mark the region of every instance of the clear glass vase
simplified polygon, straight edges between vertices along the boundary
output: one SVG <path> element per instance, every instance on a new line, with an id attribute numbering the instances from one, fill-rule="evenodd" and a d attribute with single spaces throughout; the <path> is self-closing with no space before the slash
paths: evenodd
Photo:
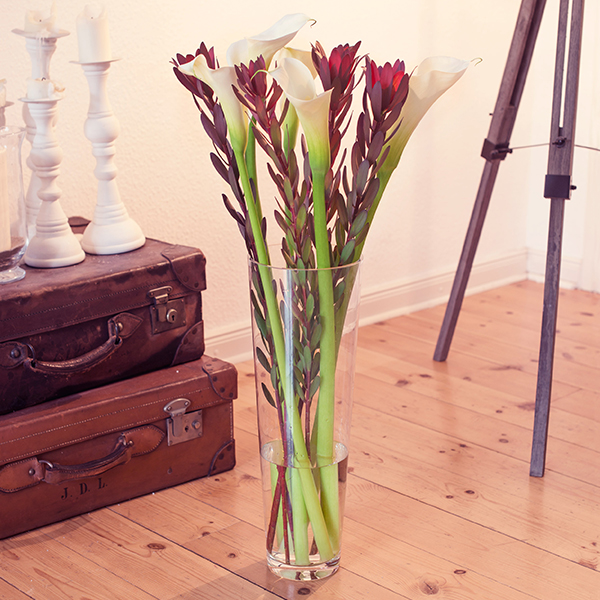
<path id="1" fill-rule="evenodd" d="M 359 263 L 332 269 L 294 269 L 264 265 L 251 261 L 249 266 L 252 310 L 256 390 L 268 567 L 278 576 L 299 580 L 319 579 L 335 573 L 339 565 L 347 474 L 358 319 L 359 289 Z"/>
<path id="2" fill-rule="evenodd" d="M 25 271 L 18 265 L 27 247 L 27 229 L 21 158 L 21 148 L 25 132 L 25 128 L 12 126 L 0 127 L 0 283 L 7 283 L 19 280 L 25 276 Z"/>

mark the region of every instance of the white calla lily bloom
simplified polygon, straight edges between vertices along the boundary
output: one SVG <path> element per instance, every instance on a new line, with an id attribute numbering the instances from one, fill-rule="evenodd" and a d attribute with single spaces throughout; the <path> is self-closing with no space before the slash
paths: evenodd
<path id="1" fill-rule="evenodd" d="M 410 137 L 425 114 L 438 98 L 459 80 L 469 66 L 470 62 L 448 57 L 430 57 L 421 62 L 409 79 L 409 89 L 408 96 L 401 113 L 401 121 L 399 129 L 389 143 L 390 151 L 381 170 L 389 172 L 395 169 L 398 164 L 404 149 Z"/>
<path id="2" fill-rule="evenodd" d="M 247 64 L 262 55 L 265 61 L 266 66 L 268 70 L 275 54 L 290 42 L 304 25 L 312 19 L 301 13 L 296 13 L 285 16 L 268 29 L 257 35 L 240 40 L 232 44 L 228 49 L 226 57 L 229 65 Z"/>
<path id="3" fill-rule="evenodd" d="M 236 152 L 243 152 L 247 143 L 247 133 L 248 121 L 245 111 L 234 93 L 233 88 L 237 82 L 235 70 L 235 65 L 247 64 L 262 55 L 268 68 L 275 54 L 295 37 L 296 33 L 310 20 L 305 14 L 298 13 L 285 16 L 271 27 L 258 35 L 235 42 L 229 48 L 227 52 L 227 61 L 229 66 L 211 69 L 203 55 L 199 55 L 193 60 L 178 67 L 183 73 L 196 77 L 212 88 L 218 99 L 225 116 L 232 146 Z"/>
<path id="4" fill-rule="evenodd" d="M 318 78 L 318 73 L 314 65 L 312 58 L 312 52 L 307 50 L 297 49 L 288 47 L 284 47 L 278 55 L 278 59 L 281 60 L 284 58 L 294 58 L 301 61 L 310 71 L 314 79 Z"/>
<path id="5" fill-rule="evenodd" d="M 331 90 L 317 94 L 314 78 L 307 66 L 297 59 L 288 57 L 281 60 L 279 67 L 270 73 L 282 88 L 287 98 L 295 109 L 302 127 L 307 143 L 312 171 L 318 169 L 326 171 L 329 167 L 330 159 L 328 121 Z"/>
<path id="6" fill-rule="evenodd" d="M 215 93 L 222 108 L 226 120 L 232 146 L 236 149 L 244 151 L 247 141 L 247 118 L 242 106 L 235 95 L 233 88 L 237 81 L 234 67 L 223 67 L 212 70 L 208 65 L 206 59 L 203 55 L 198 55 L 194 60 L 184 64 L 179 67 L 183 73 L 194 76 L 208 85 Z"/>

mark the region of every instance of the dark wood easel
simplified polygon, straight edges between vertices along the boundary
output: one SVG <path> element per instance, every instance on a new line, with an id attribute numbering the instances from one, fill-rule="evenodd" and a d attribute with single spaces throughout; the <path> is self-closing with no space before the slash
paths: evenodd
<path id="1" fill-rule="evenodd" d="M 549 419 L 560 273 L 561 251 L 565 200 L 570 199 L 575 129 L 583 22 L 584 0 L 560 0 L 560 4 L 551 124 L 550 146 L 544 196 L 551 200 L 541 337 L 530 470 L 530 476 L 542 477 L 544 473 Z M 435 361 L 445 361 L 448 354 L 498 170 L 501 162 L 511 150 L 509 144 L 545 6 L 547 0 L 522 0 L 512 41 L 488 135 L 483 144 L 482 155 L 486 161 L 463 248 L 434 355 Z M 567 68 L 564 80 L 565 64 Z"/>

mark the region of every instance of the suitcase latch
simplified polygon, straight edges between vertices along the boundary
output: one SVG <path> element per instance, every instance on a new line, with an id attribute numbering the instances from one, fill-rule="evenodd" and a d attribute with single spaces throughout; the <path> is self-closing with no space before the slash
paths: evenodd
<path id="1" fill-rule="evenodd" d="M 152 299 L 151 313 L 152 333 L 155 334 L 186 325 L 185 307 L 184 300 L 180 299 L 169 300 L 169 295 L 172 289 L 169 285 L 164 287 L 153 289 L 148 292 L 148 296 Z"/>
<path id="2" fill-rule="evenodd" d="M 164 407 L 164 411 L 171 416 L 167 420 L 167 440 L 169 446 L 192 440 L 203 436 L 202 410 L 186 413 L 187 408 L 191 405 L 191 401 L 184 398 L 179 398 L 170 402 Z"/>

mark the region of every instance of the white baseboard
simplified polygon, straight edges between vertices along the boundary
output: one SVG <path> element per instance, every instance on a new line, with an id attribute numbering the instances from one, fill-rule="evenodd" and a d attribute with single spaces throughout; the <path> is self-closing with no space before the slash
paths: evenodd
<path id="1" fill-rule="evenodd" d="M 447 302 L 455 276 L 455 271 L 443 273 L 412 281 L 401 282 L 375 290 L 363 290 L 360 308 L 360 324 L 365 325 L 431 307 Z M 525 249 L 503 257 L 474 264 L 469 279 L 466 295 L 470 295 L 527 278 L 526 264 L 527 254 Z"/>
<path id="2" fill-rule="evenodd" d="M 365 325 L 447 302 L 454 278 L 455 271 L 428 276 L 418 280 L 397 282 L 382 286 L 377 289 L 363 289 L 361 297 L 360 315 L 360 326 Z M 473 266 L 466 294 L 469 295 L 525 279 L 527 275 L 528 252 L 524 249 L 503 257 L 478 263 Z M 206 353 L 211 356 L 234 363 L 252 359 L 251 336 L 251 326 L 235 327 L 228 331 L 208 336 L 206 340 Z"/>
<path id="3" fill-rule="evenodd" d="M 240 326 L 227 332 L 215 334 L 206 337 L 205 345 L 207 355 L 227 361 L 234 364 L 248 360 L 252 358 L 252 337 L 251 324 L 245 326 Z"/>
<path id="4" fill-rule="evenodd" d="M 581 260 L 565 257 L 563 256 L 561 262 L 561 272 L 560 287 L 571 289 L 578 287 L 581 270 Z M 546 261 L 546 252 L 529 248 L 528 252 L 527 263 L 528 279 L 534 281 L 543 283 L 545 279 Z"/>

